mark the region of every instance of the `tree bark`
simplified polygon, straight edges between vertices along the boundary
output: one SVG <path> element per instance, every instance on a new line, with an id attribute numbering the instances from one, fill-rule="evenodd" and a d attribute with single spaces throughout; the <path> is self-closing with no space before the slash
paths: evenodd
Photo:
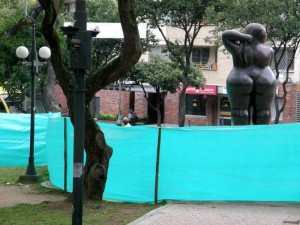
<path id="1" fill-rule="evenodd" d="M 46 77 L 44 81 L 42 91 L 44 108 L 46 113 L 49 112 L 60 112 L 61 109 L 58 106 L 56 99 L 55 88 L 56 78 L 51 62 L 49 61 L 47 65 L 47 72 Z"/>
<path id="2" fill-rule="evenodd" d="M 186 102 L 186 90 L 187 86 L 185 78 L 182 84 L 182 88 L 181 91 L 179 95 L 179 112 L 178 123 L 179 127 L 184 127 L 185 125 L 185 118 Z"/>
<path id="3" fill-rule="evenodd" d="M 109 161 L 112 155 L 112 148 L 106 142 L 104 134 L 94 120 L 89 111 L 88 106 L 97 91 L 109 84 L 122 78 L 134 64 L 138 62 L 142 52 L 136 19 L 134 14 L 131 0 L 119 0 L 118 5 L 124 36 L 124 47 L 120 55 L 116 59 L 106 66 L 95 73 L 88 76 L 86 80 L 86 86 L 89 87 L 85 94 L 85 140 L 86 162 L 84 169 L 84 191 L 86 199 L 102 199 L 108 173 Z M 43 23 L 43 34 L 48 42 L 52 52 L 51 60 L 58 82 L 62 89 L 67 99 L 70 118 L 74 125 L 74 96 L 73 91 L 68 90 L 73 86 L 73 77 L 63 63 L 62 53 L 60 45 L 60 41 L 53 26 L 59 13 L 55 6 L 59 0 L 54 1 L 48 0 L 39 0 L 45 11 L 45 15 Z"/>
<path id="4" fill-rule="evenodd" d="M 185 125 L 185 110 L 186 106 L 185 108 L 186 104 L 185 93 L 180 93 L 179 96 L 179 106 L 180 104 L 179 111 L 179 119 L 178 123 L 179 127 L 184 127 Z"/>

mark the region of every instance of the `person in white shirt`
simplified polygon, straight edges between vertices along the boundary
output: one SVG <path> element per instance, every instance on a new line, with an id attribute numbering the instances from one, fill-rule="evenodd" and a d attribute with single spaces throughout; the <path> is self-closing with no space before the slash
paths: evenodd
<path id="1" fill-rule="evenodd" d="M 131 127 L 130 122 L 129 124 L 129 119 L 126 117 L 124 117 L 123 120 L 123 126 L 126 127 Z"/>

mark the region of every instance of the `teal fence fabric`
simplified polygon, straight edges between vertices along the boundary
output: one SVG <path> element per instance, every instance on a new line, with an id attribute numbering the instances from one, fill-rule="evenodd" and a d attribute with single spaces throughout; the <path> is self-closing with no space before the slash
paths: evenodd
<path id="1" fill-rule="evenodd" d="M 30 145 L 30 114 L 14 114 L 0 113 L 0 167 L 26 166 L 28 165 L 28 161 Z M 35 125 L 35 165 L 47 165 L 46 154 L 46 134 L 48 125 L 48 121 L 50 114 L 36 114 Z"/>
<path id="2" fill-rule="evenodd" d="M 299 172 L 300 166 L 299 156 L 300 150 L 300 143 L 296 138 L 300 131 L 300 124 L 283 124 L 281 125 L 257 126 L 223 127 L 203 127 L 179 129 L 163 129 L 161 151 L 161 157 L 159 199 L 194 200 L 265 201 L 300 201 L 300 176 Z"/>
<path id="3" fill-rule="evenodd" d="M 73 171 L 73 159 L 74 137 L 74 131 L 73 126 L 69 118 L 62 118 L 59 113 L 54 115 L 48 122 L 48 126 L 46 138 L 47 140 L 47 156 L 48 168 L 50 176 L 50 180 L 53 185 L 72 193 Z M 67 175 L 65 179 L 65 170 Z"/>
<path id="4" fill-rule="evenodd" d="M 154 194 L 155 168 L 156 160 L 157 138 L 157 128 L 153 127 L 140 126 L 128 127 L 122 127 L 114 125 L 100 124 L 101 128 L 105 134 L 107 141 L 114 150 L 113 155 L 110 161 L 108 178 L 103 198 L 112 200 L 136 202 L 152 202 Z"/>
<path id="5" fill-rule="evenodd" d="M 300 164 L 299 160 L 300 152 L 300 143 L 296 138 L 300 132 L 300 124 L 279 124 L 281 125 L 226 127 L 196 127 L 174 128 L 162 128 L 160 164 L 158 190 L 158 200 L 165 200 L 163 199 L 190 201 L 225 201 L 300 201 Z M 104 132 L 108 143 L 114 150 L 110 163 L 108 180 L 104 194 L 104 199 L 132 202 L 154 202 L 155 178 L 158 128 L 145 126 L 121 127 L 110 124 L 101 123 L 100 127 Z M 62 189 L 63 185 L 62 172 L 51 172 L 51 182 Z M 68 168 L 68 190 L 72 191 L 72 168 Z M 56 182 L 56 174 L 60 174 L 60 179 Z M 61 167 L 56 171 L 64 171 Z M 71 158 L 72 152 L 67 152 Z M 68 131 L 73 132 L 68 126 Z M 73 163 L 69 160 L 69 164 Z"/>
<path id="6" fill-rule="evenodd" d="M 209 201 L 287 201 L 300 202 L 300 143 L 298 139 L 300 132 L 300 123 L 263 126 L 207 127 L 162 128 L 158 192 L 158 200 Z M 147 126 L 121 127 L 112 124 L 98 123 L 105 134 L 107 142 L 114 150 L 110 163 L 108 178 L 104 195 L 104 199 L 131 202 L 154 202 L 155 178 L 158 128 Z M 38 117 L 43 125 L 37 125 L 36 152 L 36 162 L 47 163 L 49 168 L 51 183 L 60 188 L 64 189 L 64 130 L 67 135 L 67 190 L 72 192 L 73 138 L 73 128 L 68 117 L 66 121 L 66 131 L 64 127 L 64 119 L 58 114 L 45 114 Z M 29 152 L 29 122 L 19 122 L 17 113 L 14 118 L 0 115 L 1 121 L 7 121 L 0 128 L 1 140 L 1 149 L 0 166 L 19 166 L 26 165 Z M 21 150 L 17 149 L 17 145 Z"/>

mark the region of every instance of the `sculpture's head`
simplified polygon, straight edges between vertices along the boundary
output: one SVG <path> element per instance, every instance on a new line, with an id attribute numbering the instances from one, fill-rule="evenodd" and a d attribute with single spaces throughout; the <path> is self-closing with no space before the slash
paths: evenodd
<path id="1" fill-rule="evenodd" d="M 265 27 L 263 25 L 256 23 L 249 23 L 244 29 L 243 33 L 249 34 L 253 36 L 259 42 L 264 43 L 266 41 L 267 37 L 267 35 Z"/>

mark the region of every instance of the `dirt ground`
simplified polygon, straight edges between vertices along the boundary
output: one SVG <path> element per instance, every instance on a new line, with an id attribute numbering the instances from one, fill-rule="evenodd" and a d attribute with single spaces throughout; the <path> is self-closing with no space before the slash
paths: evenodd
<path id="1" fill-rule="evenodd" d="M 40 193 L 34 190 L 31 185 L 24 184 L 22 185 L 0 185 L 0 207 L 9 207 L 20 204 L 24 203 L 25 204 L 38 204 L 46 201 L 51 202 L 60 201 L 64 201 L 66 197 L 62 195 L 50 193 Z"/>

